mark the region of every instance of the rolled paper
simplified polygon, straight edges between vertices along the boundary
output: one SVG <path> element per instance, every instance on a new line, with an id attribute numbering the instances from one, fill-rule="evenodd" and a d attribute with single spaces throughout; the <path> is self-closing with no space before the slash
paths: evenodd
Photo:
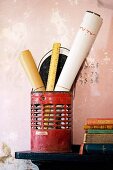
<path id="1" fill-rule="evenodd" d="M 93 44 L 99 31 L 102 24 L 103 20 L 100 16 L 100 15 L 95 13 L 91 11 L 86 11 L 86 12 L 77 34 L 75 38 L 73 43 L 66 61 L 60 75 L 55 87 L 55 91 L 70 91 L 71 88 L 75 78 L 83 62 L 88 55 Z"/>
<path id="2" fill-rule="evenodd" d="M 23 66 L 24 69 L 28 77 L 28 78 L 30 81 L 33 89 L 37 91 L 45 91 L 45 88 L 42 80 L 37 68 L 36 64 L 30 51 L 29 50 L 25 50 L 24 52 L 23 50 L 20 56 L 20 61 Z"/>
<path id="3" fill-rule="evenodd" d="M 46 91 L 53 91 L 54 89 L 55 82 L 57 69 L 59 57 L 60 49 L 61 44 L 59 43 L 54 43 L 53 45 L 51 58 L 50 63 L 48 77 Z"/>

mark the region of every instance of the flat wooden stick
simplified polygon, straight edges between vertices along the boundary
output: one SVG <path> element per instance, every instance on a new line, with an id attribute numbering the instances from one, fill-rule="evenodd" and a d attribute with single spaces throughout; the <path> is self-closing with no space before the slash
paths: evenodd
<path id="1" fill-rule="evenodd" d="M 48 76 L 47 84 L 46 91 L 53 91 L 54 89 L 56 75 L 58 62 L 60 50 L 61 44 L 59 43 L 54 43 L 53 45 L 51 58 L 50 63 L 49 71 Z"/>

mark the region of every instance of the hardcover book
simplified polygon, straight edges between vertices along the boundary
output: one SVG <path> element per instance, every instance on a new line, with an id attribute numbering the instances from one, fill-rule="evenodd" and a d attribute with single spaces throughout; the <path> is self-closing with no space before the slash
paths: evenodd
<path id="1" fill-rule="evenodd" d="M 90 133 L 93 134 L 107 134 L 105 133 L 109 134 L 113 134 L 113 129 L 89 129 L 85 131 L 90 134 Z"/>
<path id="2" fill-rule="evenodd" d="M 92 143 L 94 144 L 88 143 L 89 144 L 85 143 L 83 147 L 83 153 L 88 154 L 113 154 L 113 144 L 96 144 Z"/>
<path id="3" fill-rule="evenodd" d="M 108 124 L 106 125 L 110 124 L 113 124 L 113 118 L 87 118 L 86 123 L 88 125 L 101 125 Z"/>
<path id="4" fill-rule="evenodd" d="M 104 124 L 106 125 L 102 124 L 104 125 L 89 125 L 85 124 L 83 128 L 85 129 L 83 130 L 94 129 L 113 129 L 113 125 Z"/>
<path id="5" fill-rule="evenodd" d="M 113 144 L 113 134 L 93 134 L 85 133 L 84 136 L 83 142 L 86 143 L 102 143 L 102 144 L 106 143 L 110 144 L 109 143 Z"/>

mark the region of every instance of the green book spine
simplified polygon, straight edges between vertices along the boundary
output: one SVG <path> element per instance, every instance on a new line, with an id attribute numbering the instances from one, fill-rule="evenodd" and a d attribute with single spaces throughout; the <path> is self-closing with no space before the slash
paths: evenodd
<path id="1" fill-rule="evenodd" d="M 108 129 L 88 129 L 87 132 L 88 133 L 96 134 L 94 133 L 98 134 L 102 134 L 101 133 L 103 134 L 105 133 L 109 134 L 113 133 L 113 130 L 111 129 L 112 130 Z"/>
<path id="2" fill-rule="evenodd" d="M 84 144 L 83 149 L 83 153 L 84 153 L 87 154 L 85 153 L 90 154 L 113 154 L 113 144 L 96 144 L 92 143 L 94 144 L 89 143 L 88 144 Z"/>

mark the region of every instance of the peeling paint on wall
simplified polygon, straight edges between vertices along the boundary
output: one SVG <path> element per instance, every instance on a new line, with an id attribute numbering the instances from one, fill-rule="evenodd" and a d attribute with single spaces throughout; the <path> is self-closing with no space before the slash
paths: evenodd
<path id="1" fill-rule="evenodd" d="M 79 1 L 80 0 L 68 0 L 71 5 L 78 5 Z"/>
<path id="2" fill-rule="evenodd" d="M 57 40 L 55 37 L 53 41 L 56 41 L 65 42 L 65 45 L 68 44 L 68 40 L 69 32 L 67 27 L 65 17 L 64 19 L 62 15 L 61 15 L 59 10 L 57 9 L 52 9 L 51 22 L 52 23 L 55 25 L 57 32 L 58 36 Z"/>

